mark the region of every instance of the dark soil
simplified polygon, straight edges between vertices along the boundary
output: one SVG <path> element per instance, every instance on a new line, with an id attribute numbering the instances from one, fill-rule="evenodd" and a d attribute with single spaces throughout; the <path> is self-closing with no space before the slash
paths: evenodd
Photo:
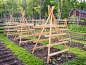
<path id="1" fill-rule="evenodd" d="M 17 58 L 18 57 L 13 54 L 15 53 L 12 53 L 12 51 L 10 49 L 6 48 L 6 46 L 0 42 L 0 65 L 24 65 L 24 63 Z"/>
<path id="2" fill-rule="evenodd" d="M 24 44 L 22 44 L 21 47 L 27 50 L 33 55 L 39 57 L 41 60 L 42 58 L 45 63 L 47 61 L 48 49 L 47 47 L 40 49 L 35 50 L 34 54 L 32 54 L 32 49 L 34 48 L 35 44 L 36 43 L 30 42 Z M 53 61 L 48 65 L 54 65 L 54 61 L 55 62 L 55 64 L 61 65 L 59 64 L 69 61 L 67 60 L 72 60 L 77 58 L 76 55 L 69 53 L 61 53 L 59 54 L 51 57 L 49 58 Z M 19 41 L 17 40 L 14 42 L 14 38 L 13 37 L 9 37 L 10 40 L 15 43 L 18 45 L 19 45 Z M 55 48 L 51 48 L 50 52 L 52 52 L 50 53 L 56 52 L 61 50 Z M 37 46 L 42 46 L 44 45 L 40 43 L 39 42 Z M 42 38 L 44 38 L 43 36 Z M 55 59 L 56 60 L 54 60 L 54 59 Z"/>

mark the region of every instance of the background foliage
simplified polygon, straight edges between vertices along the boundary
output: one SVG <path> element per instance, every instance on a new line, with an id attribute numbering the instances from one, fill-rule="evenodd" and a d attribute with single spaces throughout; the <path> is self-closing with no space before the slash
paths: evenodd
<path id="1" fill-rule="evenodd" d="M 86 4 L 85 0 L 84 1 L 80 0 L 82 1 L 80 3 L 79 0 L 41 0 L 42 1 L 41 4 L 41 17 L 43 18 L 47 18 L 48 14 L 48 5 L 53 6 L 54 5 L 55 6 L 54 13 L 55 17 L 57 18 L 58 17 L 58 13 L 61 12 L 61 18 L 67 18 L 69 15 L 69 11 L 70 11 L 74 8 L 79 8 L 80 5 L 82 7 L 80 8 L 86 11 L 86 6 L 83 5 L 86 5 Z M 12 16 L 16 17 L 20 17 L 20 11 L 24 11 L 25 9 L 25 0 L 0 0 L 0 18 L 2 13 L 3 13 L 3 17 L 5 17 L 9 15 L 8 13 L 13 13 L 14 15 Z M 30 0 L 26 0 L 26 13 L 27 17 L 32 18 L 39 18 L 40 8 L 40 0 Z"/>

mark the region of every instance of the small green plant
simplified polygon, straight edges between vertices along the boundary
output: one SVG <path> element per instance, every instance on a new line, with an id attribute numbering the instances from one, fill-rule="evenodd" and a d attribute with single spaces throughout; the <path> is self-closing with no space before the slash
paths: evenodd
<path id="1" fill-rule="evenodd" d="M 39 52 L 40 51 L 43 49 L 39 48 Z"/>
<path id="2" fill-rule="evenodd" d="M 70 57 L 72 56 L 68 55 L 69 58 L 72 58 Z"/>
<path id="3" fill-rule="evenodd" d="M 27 46 L 27 42 L 25 45 Z"/>
<path id="4" fill-rule="evenodd" d="M 63 55 L 62 53 L 62 57 L 66 57 Z"/>
<path id="5" fill-rule="evenodd" d="M 53 60 L 53 64 L 57 64 L 54 62 Z"/>
<path id="6" fill-rule="evenodd" d="M 68 58 L 67 54 L 66 57 L 67 58 Z"/>
<path id="7" fill-rule="evenodd" d="M 33 49 L 30 50 L 33 51 Z"/>
<path id="8" fill-rule="evenodd" d="M 45 58 L 46 60 L 46 57 Z"/>
<path id="9" fill-rule="evenodd" d="M 32 43 L 30 42 L 29 42 L 30 44 Z"/>
<path id="10" fill-rule="evenodd" d="M 53 57 L 53 61 L 56 61 L 55 57 L 54 59 Z"/>
<path id="11" fill-rule="evenodd" d="M 60 57 L 56 60 L 61 60 L 61 57 Z"/>

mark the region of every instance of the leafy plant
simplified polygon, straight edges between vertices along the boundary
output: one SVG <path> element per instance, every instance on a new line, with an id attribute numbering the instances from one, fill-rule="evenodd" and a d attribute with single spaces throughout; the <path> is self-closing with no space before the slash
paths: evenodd
<path id="1" fill-rule="evenodd" d="M 66 57 L 63 55 L 62 53 L 62 57 Z"/>
<path id="2" fill-rule="evenodd" d="M 54 59 L 53 57 L 53 61 L 56 61 L 55 57 Z"/>
<path id="3" fill-rule="evenodd" d="M 69 58 L 72 58 L 70 57 L 72 56 L 68 55 Z"/>
<path id="4" fill-rule="evenodd" d="M 67 54 L 66 57 L 67 58 L 68 58 Z"/>
<path id="5" fill-rule="evenodd" d="M 53 64 L 57 64 L 54 62 L 53 60 Z"/>
<path id="6" fill-rule="evenodd" d="M 60 57 L 56 60 L 61 60 L 61 57 Z"/>
<path id="7" fill-rule="evenodd" d="M 81 33 L 79 32 L 83 33 L 86 33 L 86 26 L 83 26 L 74 24 L 72 25 L 71 25 L 68 27 L 70 31 L 78 32 Z"/>

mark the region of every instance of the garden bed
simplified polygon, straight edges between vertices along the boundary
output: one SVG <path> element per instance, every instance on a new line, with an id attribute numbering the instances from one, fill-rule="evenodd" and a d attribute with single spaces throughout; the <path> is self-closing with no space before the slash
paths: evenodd
<path id="1" fill-rule="evenodd" d="M 0 42 L 0 65 L 24 65 L 24 63 L 17 58 L 18 57 L 13 54 L 15 53 L 12 53 L 12 51 L 10 49 L 6 48 L 6 46 Z"/>
<path id="2" fill-rule="evenodd" d="M 36 43 L 31 42 L 27 42 L 29 43 L 22 44 L 21 47 L 29 51 L 32 55 L 39 57 L 41 60 L 42 58 L 45 63 L 47 61 L 47 57 L 48 49 L 47 47 L 41 49 L 37 49 L 34 53 L 33 55 L 32 53 L 32 49 L 34 48 L 35 44 Z M 51 61 L 50 65 L 55 64 L 60 64 L 66 62 L 70 60 L 76 59 L 76 55 L 69 53 L 63 53 L 56 55 L 52 57 L 51 56 L 52 63 Z M 9 37 L 10 40 L 18 45 L 19 45 L 19 41 L 17 40 L 16 39 L 15 43 L 13 39 L 15 38 L 12 36 Z M 55 48 L 51 48 L 51 53 L 54 52 L 60 51 L 60 50 Z M 43 44 L 39 43 L 38 42 L 38 46 L 43 46 Z M 23 40 L 25 40 L 24 38 Z"/>

